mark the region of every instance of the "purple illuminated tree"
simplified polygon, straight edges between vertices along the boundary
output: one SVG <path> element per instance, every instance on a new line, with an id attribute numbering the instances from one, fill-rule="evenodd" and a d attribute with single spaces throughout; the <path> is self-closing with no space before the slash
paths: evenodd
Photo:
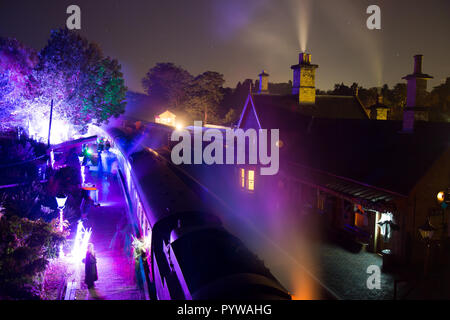
<path id="1" fill-rule="evenodd" d="M 52 31 L 48 44 L 39 54 L 39 62 L 32 74 L 39 82 L 40 93 L 34 102 L 35 106 L 47 116 L 52 99 L 54 102 L 54 114 L 61 119 L 66 120 L 82 133 L 90 123 L 99 124 L 107 122 L 110 117 L 122 114 L 125 109 L 125 100 L 126 89 L 121 71 L 121 67 L 116 60 L 104 56 L 98 45 L 89 42 L 74 31 L 70 31 L 66 29 Z"/>
<path id="2" fill-rule="evenodd" d="M 1 125 L 3 129 L 20 124 L 20 109 L 24 108 L 28 100 L 34 96 L 36 92 L 36 82 L 32 76 L 31 73 L 38 60 L 36 52 L 32 49 L 27 47 L 15 39 L 5 38 L 0 38 L 0 115 Z"/>

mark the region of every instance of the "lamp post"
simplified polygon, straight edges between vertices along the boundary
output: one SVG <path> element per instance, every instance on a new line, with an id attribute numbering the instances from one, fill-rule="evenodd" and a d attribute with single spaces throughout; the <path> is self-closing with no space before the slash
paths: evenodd
<path id="1" fill-rule="evenodd" d="M 59 212 L 60 221 L 59 226 L 60 231 L 62 232 L 63 230 L 63 211 L 65 207 L 65 204 L 67 200 L 67 196 L 64 194 L 58 194 L 56 197 L 57 204 Z"/>
<path id="2" fill-rule="evenodd" d="M 84 158 L 85 158 L 83 154 L 81 155 L 78 156 L 78 157 L 80 164 L 81 179 L 82 178 L 81 186 L 83 186 L 85 182 L 85 174 L 84 170 L 85 168 L 83 164 L 84 160 Z"/>
<path id="3" fill-rule="evenodd" d="M 53 106 L 53 98 L 51 101 L 50 115 L 49 124 L 48 137 L 47 144 L 49 148 L 50 146 L 50 142 L 51 132 L 52 122 Z"/>
<path id="4" fill-rule="evenodd" d="M 442 210 L 442 238 L 445 239 L 445 233 L 448 232 L 448 224 L 446 221 L 446 211 L 450 204 L 450 188 L 447 188 L 447 191 L 439 191 L 437 194 L 437 200 Z"/>
<path id="5" fill-rule="evenodd" d="M 83 167 L 84 156 L 85 155 L 78 155 L 78 159 L 81 167 L 82 165 Z"/>
<path id="6" fill-rule="evenodd" d="M 431 240 L 433 236 L 436 229 L 430 222 L 430 217 L 428 217 L 426 223 L 419 227 L 419 231 L 426 244 L 426 252 L 424 269 L 424 273 L 426 276 L 428 272 L 429 262 L 430 250 Z"/>

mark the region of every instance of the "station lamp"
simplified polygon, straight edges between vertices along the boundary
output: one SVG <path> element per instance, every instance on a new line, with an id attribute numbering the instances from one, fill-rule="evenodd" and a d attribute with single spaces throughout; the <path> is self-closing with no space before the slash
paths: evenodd
<path id="1" fill-rule="evenodd" d="M 439 191 L 437 195 L 437 199 L 439 203 L 448 202 L 450 201 L 450 198 L 449 191 L 445 192 L 446 191 Z"/>
<path id="2" fill-rule="evenodd" d="M 450 203 L 450 189 L 447 189 L 447 191 L 439 191 L 437 194 L 437 200 L 440 205 L 441 203 L 442 208 L 447 208 Z"/>
<path id="3" fill-rule="evenodd" d="M 430 222 L 430 221 L 429 217 L 426 222 L 426 223 L 419 227 L 419 231 L 423 239 L 429 241 L 427 240 L 431 240 L 433 236 L 436 229 Z"/>
<path id="4" fill-rule="evenodd" d="M 80 166 L 82 166 L 84 159 L 84 155 L 82 154 L 78 156 L 78 161 L 79 159 Z"/>
<path id="5" fill-rule="evenodd" d="M 58 206 L 60 222 L 59 223 L 59 228 L 62 233 L 63 230 L 63 211 L 65 207 L 65 204 L 67 200 L 67 195 L 63 194 L 59 194 L 54 198 L 56 198 L 57 206 Z"/>
<path id="6" fill-rule="evenodd" d="M 64 209 L 66 201 L 67 201 L 67 196 L 64 194 L 59 194 L 55 197 L 57 202 L 58 208 L 59 209 Z"/>

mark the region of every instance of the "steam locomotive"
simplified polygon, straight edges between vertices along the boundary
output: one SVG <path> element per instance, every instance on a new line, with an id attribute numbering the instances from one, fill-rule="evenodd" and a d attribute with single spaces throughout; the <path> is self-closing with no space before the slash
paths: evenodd
<path id="1" fill-rule="evenodd" d="M 118 176 L 121 181 L 138 234 L 148 246 L 148 253 L 143 264 L 147 264 L 150 297 L 154 299 L 167 300 L 215 300 L 219 299 L 290 300 L 291 296 L 274 277 L 261 260 L 250 251 L 241 241 L 226 230 L 217 215 L 206 205 L 202 195 L 189 185 L 188 179 L 175 171 L 160 153 L 162 147 L 167 145 L 172 129 L 155 124 L 149 126 L 145 132 L 138 134 L 130 134 L 119 128 L 109 128 L 103 134 L 111 143 L 111 150 L 116 154 L 118 165 Z"/>

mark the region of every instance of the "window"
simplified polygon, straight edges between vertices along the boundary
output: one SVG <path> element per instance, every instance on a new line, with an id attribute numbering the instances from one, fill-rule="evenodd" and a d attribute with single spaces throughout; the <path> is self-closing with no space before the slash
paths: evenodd
<path id="1" fill-rule="evenodd" d="M 317 209 L 320 211 L 324 211 L 325 207 L 325 204 L 326 196 L 323 194 L 318 190 L 317 193 Z"/>
<path id="2" fill-rule="evenodd" d="M 253 170 L 249 170 L 248 173 L 248 190 L 253 191 L 254 189 L 254 183 L 255 175 Z"/>
<path id="3" fill-rule="evenodd" d="M 243 188 L 245 188 L 245 169 L 241 169 L 241 176 L 240 174 L 241 186 Z"/>

